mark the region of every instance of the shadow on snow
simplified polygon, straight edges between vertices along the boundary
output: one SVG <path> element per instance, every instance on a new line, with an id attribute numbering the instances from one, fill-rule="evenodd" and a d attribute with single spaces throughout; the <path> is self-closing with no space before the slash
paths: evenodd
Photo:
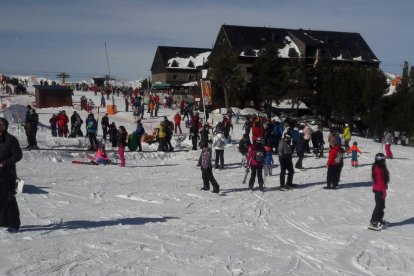
<path id="1" fill-rule="evenodd" d="M 178 219 L 178 217 L 165 216 L 157 218 L 147 217 L 143 217 L 127 218 L 117 219 L 105 221 L 95 221 L 81 220 L 67 221 L 60 223 L 54 223 L 47 225 L 24 225 L 20 227 L 20 232 L 43 231 L 52 231 L 64 229 L 68 230 L 77 229 L 87 229 L 103 227 L 107 227 L 119 225 L 142 225 L 148 223 L 156 223 L 165 222 L 172 219 Z"/>

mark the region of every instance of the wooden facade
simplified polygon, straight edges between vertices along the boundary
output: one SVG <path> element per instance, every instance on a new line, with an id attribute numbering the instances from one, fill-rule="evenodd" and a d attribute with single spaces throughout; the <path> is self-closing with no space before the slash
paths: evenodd
<path id="1" fill-rule="evenodd" d="M 65 106 L 72 106 L 72 96 L 73 90 L 68 86 L 52 86 L 38 85 L 34 85 L 35 89 L 35 102 L 37 108 L 60 107 Z"/>

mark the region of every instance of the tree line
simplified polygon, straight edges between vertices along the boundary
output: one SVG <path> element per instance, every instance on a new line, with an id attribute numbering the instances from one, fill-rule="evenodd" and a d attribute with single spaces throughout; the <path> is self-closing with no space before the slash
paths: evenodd
<path id="1" fill-rule="evenodd" d="M 304 58 L 292 58 L 288 59 L 279 57 L 278 44 L 269 44 L 260 51 L 250 69 L 251 78 L 246 82 L 240 69 L 238 57 L 230 50 L 225 50 L 222 55 L 209 62 L 209 77 L 212 81 L 214 96 L 213 100 L 217 105 L 224 106 L 224 98 L 227 97 L 229 106 L 243 107 L 244 103 L 253 100 L 256 104 L 264 102 L 267 107 L 273 101 L 279 104 L 282 100 L 289 99 L 292 103 L 292 110 L 304 102 L 314 114 L 319 117 L 326 127 L 336 123 L 350 123 L 363 130 L 368 130 L 372 136 L 381 136 L 385 130 L 396 130 L 414 136 L 414 122 L 408 118 L 413 118 L 414 112 L 414 65 L 410 69 L 408 62 L 404 63 L 401 81 L 393 95 L 388 95 L 389 84 L 383 71 L 370 65 L 359 62 L 349 63 L 335 63 L 327 59 L 319 60 L 317 64 L 307 64 Z"/>

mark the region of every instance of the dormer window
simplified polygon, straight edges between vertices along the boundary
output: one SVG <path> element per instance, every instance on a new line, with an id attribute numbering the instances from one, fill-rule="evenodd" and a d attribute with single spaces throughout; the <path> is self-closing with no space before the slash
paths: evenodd
<path id="1" fill-rule="evenodd" d="M 195 68 L 195 66 L 193 62 L 193 61 L 190 60 L 188 63 L 187 67 L 191 68 Z"/>
<path id="2" fill-rule="evenodd" d="M 171 64 L 171 67 L 179 67 L 179 65 L 177 61 L 175 60 L 173 60 Z"/>
<path id="3" fill-rule="evenodd" d="M 294 48 L 289 48 L 288 55 L 288 57 L 293 58 L 298 58 L 299 56 L 297 52 Z"/>
<path id="4" fill-rule="evenodd" d="M 244 50 L 244 55 L 247 56 L 256 56 L 255 50 L 254 52 L 253 49 L 249 47 L 246 47 Z"/>

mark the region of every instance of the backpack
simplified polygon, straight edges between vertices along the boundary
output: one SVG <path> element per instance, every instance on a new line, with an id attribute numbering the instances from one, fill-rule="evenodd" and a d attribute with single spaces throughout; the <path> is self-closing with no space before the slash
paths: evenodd
<path id="1" fill-rule="evenodd" d="M 336 164 L 342 164 L 343 162 L 343 154 L 342 149 L 339 149 L 336 155 L 334 161 L 335 159 Z"/>
<path id="2" fill-rule="evenodd" d="M 222 138 L 221 138 L 217 140 L 216 145 L 217 148 L 223 148 L 224 146 L 224 142 Z"/>
<path id="3" fill-rule="evenodd" d="M 136 129 L 135 134 L 138 136 L 143 135 L 145 131 L 144 130 L 143 126 L 142 125 L 138 125 Z"/>
<path id="4" fill-rule="evenodd" d="M 87 125 L 87 129 L 94 129 L 94 121 L 93 120 L 89 120 Z"/>
<path id="5" fill-rule="evenodd" d="M 254 157 L 256 162 L 259 163 L 263 163 L 264 159 L 264 152 L 260 150 L 258 150 L 257 152 L 256 150 Z"/>

